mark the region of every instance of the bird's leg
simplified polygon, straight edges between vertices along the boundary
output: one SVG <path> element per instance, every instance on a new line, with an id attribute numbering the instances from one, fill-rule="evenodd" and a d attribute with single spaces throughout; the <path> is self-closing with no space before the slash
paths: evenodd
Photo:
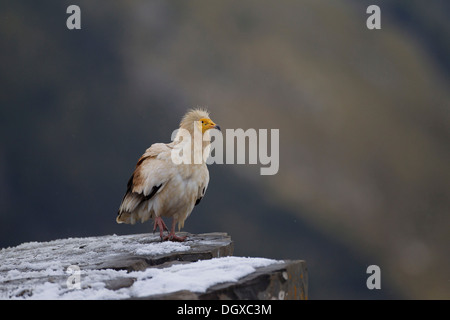
<path id="1" fill-rule="evenodd" d="M 169 231 L 162 218 L 160 217 L 155 217 L 154 220 L 154 225 L 153 232 L 155 232 L 157 227 L 158 227 L 160 232 L 160 237 L 162 241 L 163 239 L 163 232 L 164 230 Z"/>
<path id="2" fill-rule="evenodd" d="M 180 237 L 175 235 L 175 231 L 176 221 L 177 220 L 173 219 L 172 222 L 171 230 L 168 236 L 164 237 L 164 241 L 170 240 L 169 241 L 183 242 L 185 241 L 187 237 Z"/>

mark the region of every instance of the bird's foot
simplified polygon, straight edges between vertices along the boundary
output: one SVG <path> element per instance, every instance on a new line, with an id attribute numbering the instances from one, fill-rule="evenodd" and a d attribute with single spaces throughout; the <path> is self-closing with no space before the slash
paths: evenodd
<path id="1" fill-rule="evenodd" d="M 167 241 L 182 242 L 186 241 L 187 237 L 188 236 L 180 237 L 175 235 L 175 232 L 170 232 L 169 235 L 163 238 L 163 241 Z"/>
<path id="2" fill-rule="evenodd" d="M 163 231 L 165 230 L 169 232 L 169 230 L 165 224 L 162 218 L 161 217 L 157 217 L 154 219 L 154 223 L 153 234 L 158 226 L 160 233 L 160 237 L 163 242 L 164 237 L 163 236 Z"/>

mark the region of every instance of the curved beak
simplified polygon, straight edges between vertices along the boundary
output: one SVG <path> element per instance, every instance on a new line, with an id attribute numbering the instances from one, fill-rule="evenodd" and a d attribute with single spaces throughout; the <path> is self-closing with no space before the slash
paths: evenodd
<path id="1" fill-rule="evenodd" d="M 221 130 L 220 126 L 216 124 L 216 125 L 213 126 L 213 128 L 218 130 L 221 131 Z"/>

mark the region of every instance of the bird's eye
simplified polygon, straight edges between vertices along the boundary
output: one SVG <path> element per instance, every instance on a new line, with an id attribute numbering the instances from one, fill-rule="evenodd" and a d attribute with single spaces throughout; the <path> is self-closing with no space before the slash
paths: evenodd
<path id="1" fill-rule="evenodd" d="M 201 121 L 202 125 L 204 122 L 205 121 Z"/>

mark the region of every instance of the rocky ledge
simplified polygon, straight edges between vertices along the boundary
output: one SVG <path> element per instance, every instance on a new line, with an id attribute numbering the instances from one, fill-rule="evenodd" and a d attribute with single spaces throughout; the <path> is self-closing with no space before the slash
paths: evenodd
<path id="1" fill-rule="evenodd" d="M 261 258 L 233 257 L 233 240 L 225 233 L 192 234 L 180 233 L 189 237 L 185 243 L 160 242 L 159 236 L 150 234 L 122 235 L 62 239 L 48 242 L 32 242 L 0 250 L 0 299 L 204 299 L 307 299 L 307 272 L 305 260 L 276 260 Z"/>

